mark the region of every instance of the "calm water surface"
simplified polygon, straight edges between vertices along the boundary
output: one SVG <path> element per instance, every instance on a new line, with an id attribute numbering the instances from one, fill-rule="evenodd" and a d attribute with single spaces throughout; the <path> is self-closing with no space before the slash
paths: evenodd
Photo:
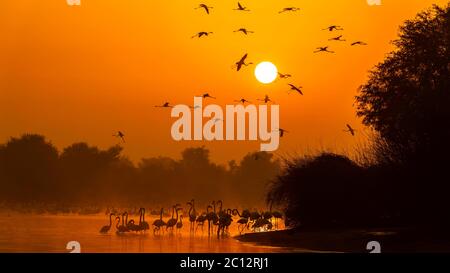
<path id="1" fill-rule="evenodd" d="M 231 237 L 238 234 L 236 224 L 232 225 L 229 237 L 218 239 L 214 236 L 208 239 L 206 227 L 203 234 L 200 229 L 194 235 L 189 232 L 189 223 L 185 222 L 182 230 L 178 232 L 167 232 L 161 235 L 154 235 L 151 230 L 145 234 L 134 234 L 116 235 L 114 226 L 108 235 L 103 235 L 99 233 L 100 228 L 109 223 L 109 219 L 103 215 L 90 216 L 68 215 L 47 215 L 5 214 L 1 213 L 0 218 L 0 252 L 69 252 L 66 248 L 66 244 L 70 241 L 78 241 L 81 245 L 81 252 L 95 253 L 99 252 L 126 253 L 188 253 L 192 252 L 209 253 L 216 253 L 251 252 L 255 253 L 266 252 L 285 252 L 292 251 L 292 249 L 257 246 L 241 243 Z M 147 216 L 145 220 L 151 224 L 154 220 Z"/>

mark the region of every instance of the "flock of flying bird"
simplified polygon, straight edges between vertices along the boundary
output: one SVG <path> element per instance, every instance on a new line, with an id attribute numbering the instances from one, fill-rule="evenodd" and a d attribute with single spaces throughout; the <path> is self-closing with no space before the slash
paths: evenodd
<path id="1" fill-rule="evenodd" d="M 200 227 L 203 233 L 205 224 L 208 224 L 208 237 L 212 234 L 216 233 L 219 238 L 222 235 L 229 234 L 229 228 L 233 221 L 233 217 L 238 217 L 237 223 L 237 227 L 240 234 L 247 229 L 251 229 L 254 231 L 264 231 L 274 229 L 278 229 L 278 222 L 283 219 L 282 213 L 277 211 L 272 211 L 272 205 L 268 211 L 259 212 L 246 209 L 239 212 L 239 209 L 224 209 L 222 200 L 214 201 L 206 207 L 206 212 L 198 213 L 195 207 L 195 200 L 191 200 L 185 204 L 189 206 L 188 215 L 190 233 L 195 233 Z M 113 217 L 115 217 L 115 224 L 116 234 L 120 235 L 132 232 L 135 233 L 144 233 L 151 228 L 149 223 L 145 221 L 145 208 L 140 208 L 138 212 L 139 214 L 139 223 L 132 219 L 128 220 L 129 212 L 118 213 L 117 211 L 109 213 L 109 225 L 105 225 L 100 229 L 100 233 L 107 234 L 111 229 L 113 225 Z M 180 204 L 176 204 L 171 207 L 172 211 L 171 217 L 166 222 L 163 218 L 164 210 L 162 207 L 160 212 L 152 212 L 153 215 L 159 214 L 159 218 L 153 221 L 152 228 L 155 235 L 162 232 L 169 232 L 180 231 L 183 227 L 183 209 Z"/>
<path id="2" fill-rule="evenodd" d="M 248 62 L 248 53 L 246 53 L 232 66 L 238 72 L 242 70 L 243 68 L 254 64 L 253 62 Z M 291 83 L 288 83 L 289 88 L 288 92 L 295 92 L 300 95 L 304 95 L 302 86 L 295 85 Z M 321 30 L 325 31 L 334 32 L 344 31 L 344 27 L 337 25 L 331 25 Z M 202 9 L 209 16 L 214 7 L 201 3 L 194 9 Z M 335 51 L 330 50 L 330 46 L 320 46 L 322 47 L 317 47 L 314 53 L 335 53 Z M 243 12 L 251 12 L 249 8 L 238 2 L 237 7 L 232 10 Z M 191 38 L 200 38 L 210 36 L 213 32 L 200 31 Z M 296 12 L 301 10 L 297 7 L 286 7 L 281 10 L 278 13 Z M 350 125 L 346 123 L 346 128 L 343 132 L 347 132 L 353 136 L 355 136 L 356 130 Z M 340 35 L 327 40 L 331 42 L 346 42 L 342 35 Z M 275 102 L 266 94 L 265 98 L 256 99 L 265 103 L 266 104 Z M 242 27 L 233 32 L 240 32 L 246 35 L 254 32 Z M 158 108 L 172 108 L 173 106 L 169 102 L 165 102 L 161 105 L 154 105 Z M 278 79 L 288 79 L 293 76 L 290 74 L 285 74 L 278 72 Z M 366 46 L 367 43 L 360 41 L 355 41 L 350 44 L 352 46 Z M 208 93 L 197 96 L 206 99 L 217 99 Z M 120 131 L 113 136 L 120 138 L 124 143 L 124 134 Z M 281 138 L 289 131 L 279 128 L 275 131 L 279 131 Z M 244 98 L 235 101 L 243 104 L 252 102 Z M 199 106 L 191 106 L 192 109 L 196 109 Z"/>

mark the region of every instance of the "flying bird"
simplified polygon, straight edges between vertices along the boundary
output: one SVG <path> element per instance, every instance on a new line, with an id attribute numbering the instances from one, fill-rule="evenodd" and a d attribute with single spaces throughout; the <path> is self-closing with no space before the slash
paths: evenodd
<path id="1" fill-rule="evenodd" d="M 332 53 L 336 53 L 333 51 L 328 50 L 329 47 L 327 46 L 325 47 L 318 47 L 316 51 L 314 51 L 314 53 L 325 52 Z"/>
<path id="2" fill-rule="evenodd" d="M 341 38 L 344 36 L 342 35 L 332 38 L 330 38 L 329 41 L 342 41 L 343 42 L 347 40 Z"/>
<path id="3" fill-rule="evenodd" d="M 257 99 L 258 101 L 262 101 L 267 104 L 269 102 L 275 103 L 276 102 L 272 101 L 268 95 L 265 95 L 264 99 Z"/>
<path id="4" fill-rule="evenodd" d="M 251 11 L 246 7 L 242 6 L 240 2 L 238 2 L 238 8 L 237 9 L 233 9 L 233 10 L 244 11 Z"/>
<path id="5" fill-rule="evenodd" d="M 125 143 L 125 138 L 124 140 L 125 135 L 120 131 L 117 132 L 117 133 L 112 136 L 119 138 L 120 139 Z"/>
<path id="6" fill-rule="evenodd" d="M 343 131 L 350 133 L 352 136 L 356 136 L 355 135 L 356 130 L 352 128 L 349 124 L 346 125 L 347 129 Z"/>
<path id="7" fill-rule="evenodd" d="M 236 32 L 241 32 L 246 35 L 248 35 L 250 33 L 254 33 L 254 31 L 250 31 L 245 28 L 240 28 L 240 29 L 233 31 Z"/>
<path id="8" fill-rule="evenodd" d="M 201 31 L 203 32 L 199 32 L 190 38 L 196 38 L 196 37 L 200 38 L 204 36 L 205 37 L 209 36 L 209 35 L 214 33 L 212 32 L 207 32 Z"/>
<path id="9" fill-rule="evenodd" d="M 196 96 L 198 97 L 202 97 L 204 99 L 208 98 L 215 99 L 216 99 L 216 97 L 212 97 L 209 93 L 206 93 L 200 96 Z"/>
<path id="10" fill-rule="evenodd" d="M 196 8 L 194 9 L 204 9 L 207 14 L 210 14 L 210 9 L 213 9 L 213 7 L 208 6 L 205 4 L 201 4 Z"/>
<path id="11" fill-rule="evenodd" d="M 331 32 L 332 31 L 340 31 L 344 30 L 341 26 L 335 25 L 331 25 L 333 26 L 330 26 L 322 30 L 327 30 Z"/>
<path id="12" fill-rule="evenodd" d="M 287 84 L 291 87 L 290 91 L 295 91 L 299 93 L 301 95 L 303 95 L 303 92 L 300 90 L 304 87 L 298 86 L 300 87 L 296 87 L 296 86 L 292 84 Z"/>
<path id="13" fill-rule="evenodd" d="M 160 105 L 156 105 L 153 107 L 160 108 L 173 108 L 173 106 L 171 106 L 169 102 L 165 102 L 164 104 Z"/>
<path id="14" fill-rule="evenodd" d="M 353 46 L 359 45 L 363 46 L 368 45 L 368 44 L 362 41 L 357 41 L 355 42 L 354 42 L 350 45 Z"/>
<path id="15" fill-rule="evenodd" d="M 278 131 L 280 135 L 280 137 L 282 137 L 286 134 L 284 133 L 289 133 L 289 132 L 283 129 L 279 128 L 278 130 L 274 130 L 274 131 Z"/>
<path id="16" fill-rule="evenodd" d="M 289 12 L 293 12 L 301 10 L 299 9 L 301 8 L 293 7 L 287 7 L 282 10 L 278 12 L 280 13 Z"/>
<path id="17" fill-rule="evenodd" d="M 292 77 L 292 75 L 290 74 L 283 74 L 279 72 L 278 71 L 279 78 L 284 79 L 286 79 Z"/>
<path id="18" fill-rule="evenodd" d="M 248 54 L 245 54 L 235 65 L 237 69 L 237 71 L 240 71 L 242 67 L 243 66 L 247 66 L 253 64 L 252 62 L 248 63 L 245 63 L 246 58 L 247 60 Z"/>
<path id="19" fill-rule="evenodd" d="M 239 102 L 243 104 L 247 103 L 251 103 L 251 102 L 243 98 L 239 100 L 235 100 L 234 102 Z"/>

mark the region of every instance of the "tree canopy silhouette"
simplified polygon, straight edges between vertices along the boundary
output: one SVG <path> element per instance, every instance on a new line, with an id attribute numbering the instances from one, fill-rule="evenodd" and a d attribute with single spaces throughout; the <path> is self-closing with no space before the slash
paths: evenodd
<path id="1" fill-rule="evenodd" d="M 408 20 L 400 29 L 399 38 L 393 42 L 396 48 L 393 52 L 389 53 L 386 59 L 371 71 L 368 82 L 361 87 L 357 100 L 357 115 L 363 118 L 363 123 L 375 129 L 395 154 L 396 159 L 402 161 L 412 161 L 424 158 L 428 155 L 435 157 L 450 152 L 450 146 L 448 141 L 450 137 L 450 13 L 450 4 L 443 8 L 435 5 L 430 9 L 420 13 L 412 20 Z"/>

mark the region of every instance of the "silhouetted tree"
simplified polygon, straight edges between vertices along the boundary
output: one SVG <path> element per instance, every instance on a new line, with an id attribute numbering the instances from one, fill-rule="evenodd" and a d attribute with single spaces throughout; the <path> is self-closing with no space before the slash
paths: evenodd
<path id="1" fill-rule="evenodd" d="M 450 151 L 450 80 L 450 4 L 443 8 L 436 6 L 424 12 L 419 13 L 415 19 L 407 21 L 400 29 L 399 38 L 392 43 L 397 47 L 395 51 L 391 52 L 383 62 L 377 65 L 370 75 L 368 82 L 361 87 L 360 93 L 357 97 L 357 114 L 363 118 L 363 122 L 377 131 L 382 139 L 377 144 L 384 144 L 378 147 L 392 160 L 412 163 L 417 160 L 421 165 L 432 158 L 436 161 L 446 159 Z"/>
<path id="2" fill-rule="evenodd" d="M 248 153 L 240 162 L 239 165 L 232 169 L 232 182 L 233 194 L 237 200 L 240 200 L 245 207 L 260 205 L 264 204 L 264 197 L 268 190 L 268 183 L 280 173 L 281 168 L 279 160 L 273 160 L 273 154 L 265 152 Z"/>
<path id="3" fill-rule="evenodd" d="M 59 192 L 58 175 L 58 152 L 56 148 L 41 135 L 26 134 L 18 138 L 12 138 L 0 149 L 1 159 L 0 160 L 3 179 L 0 181 L 5 200 L 24 201 L 28 202 L 35 201 L 43 201 L 55 198 L 55 194 Z"/>

